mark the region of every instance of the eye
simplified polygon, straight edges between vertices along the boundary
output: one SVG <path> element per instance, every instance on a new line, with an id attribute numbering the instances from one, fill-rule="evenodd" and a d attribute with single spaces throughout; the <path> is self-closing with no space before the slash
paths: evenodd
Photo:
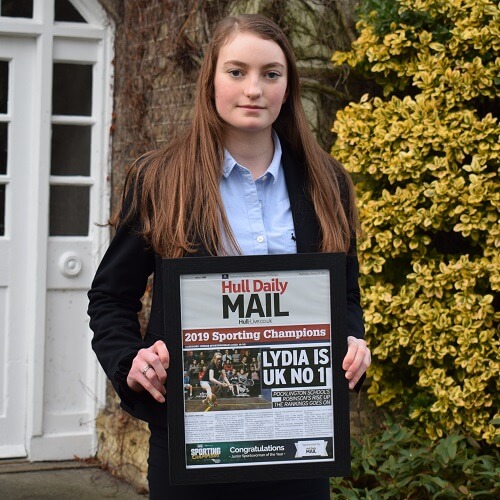
<path id="1" fill-rule="evenodd" d="M 239 77 L 243 75 L 242 71 L 238 69 L 232 69 L 228 71 L 229 74 L 234 77 Z"/>
<path id="2" fill-rule="evenodd" d="M 269 79 L 273 79 L 273 80 L 278 78 L 282 75 L 281 74 L 275 71 L 269 71 L 266 75 Z"/>

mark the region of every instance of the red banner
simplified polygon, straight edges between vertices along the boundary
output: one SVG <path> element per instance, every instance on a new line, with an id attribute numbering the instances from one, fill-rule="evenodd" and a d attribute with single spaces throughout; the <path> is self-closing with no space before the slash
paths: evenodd
<path id="1" fill-rule="evenodd" d="M 189 348 L 213 346 L 244 345 L 265 345 L 283 343 L 294 343 L 298 341 L 305 342 L 319 342 L 330 341 L 330 325 L 326 324 L 315 324 L 313 325 L 283 325 L 275 327 L 271 326 L 264 326 L 252 327 L 241 329 L 236 328 L 198 329 L 189 329 L 183 330 L 183 342 L 184 348 Z"/>

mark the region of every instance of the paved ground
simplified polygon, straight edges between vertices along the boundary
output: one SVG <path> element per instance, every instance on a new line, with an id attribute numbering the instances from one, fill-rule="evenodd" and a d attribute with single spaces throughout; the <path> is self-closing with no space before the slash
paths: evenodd
<path id="1" fill-rule="evenodd" d="M 145 500 L 149 497 L 137 493 L 133 487 L 102 470 L 96 465 L 72 461 L 58 462 L 43 462 L 31 463 L 26 461 L 0 460 L 0 499 L 5 500 L 42 500 L 47 499 L 70 500 L 90 500 L 109 499 L 132 500 Z"/>

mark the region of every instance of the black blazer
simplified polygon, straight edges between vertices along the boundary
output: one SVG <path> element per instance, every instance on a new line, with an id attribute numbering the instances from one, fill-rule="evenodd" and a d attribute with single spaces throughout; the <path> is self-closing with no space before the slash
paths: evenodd
<path id="1" fill-rule="evenodd" d="M 146 392 L 138 393 L 131 391 L 126 384 L 126 378 L 133 360 L 139 349 L 151 346 L 156 341 L 164 338 L 163 296 L 164 291 L 161 285 L 161 279 L 153 280 L 153 293 L 150 317 L 145 338 L 141 338 L 138 314 L 142 306 L 141 301 L 150 275 L 161 276 L 161 257 L 146 247 L 145 241 L 139 236 L 132 223 L 120 225 L 97 271 L 89 294 L 89 306 L 90 326 L 94 333 L 92 346 L 101 364 L 121 399 L 121 407 L 134 416 L 155 425 L 167 426 L 166 403 L 159 404 Z M 282 159 L 293 219 L 298 253 L 319 252 L 320 228 L 311 202 L 305 192 L 306 181 L 304 168 L 284 147 Z M 354 237 L 350 253 L 347 257 L 346 273 L 347 291 L 347 334 L 361 339 L 364 334 L 358 277 L 359 268 L 355 250 Z M 208 254 L 207 250 L 201 249 L 194 257 Z M 169 353 L 174 356 L 179 354 Z"/>

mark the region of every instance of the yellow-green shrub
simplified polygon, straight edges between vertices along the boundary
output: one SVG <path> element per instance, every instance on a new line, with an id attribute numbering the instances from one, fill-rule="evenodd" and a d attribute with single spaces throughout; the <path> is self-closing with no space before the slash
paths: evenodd
<path id="1" fill-rule="evenodd" d="M 367 337 L 374 357 L 369 395 L 379 405 L 407 411 L 412 419 L 433 438 L 458 430 L 493 444 L 498 429 L 491 422 L 499 410 L 500 378 L 500 342 L 498 334 L 500 277 L 500 193 L 498 177 L 500 150 L 499 101 L 500 69 L 500 9 L 497 1 L 482 0 L 372 0 L 364 5 L 364 14 L 358 24 L 359 38 L 353 43 L 351 52 L 333 54 L 335 64 L 345 63 L 377 81 L 381 88 L 380 96 L 367 95 L 338 113 L 333 128 L 337 138 L 332 152 L 356 178 L 363 235 L 359 247 Z"/>

